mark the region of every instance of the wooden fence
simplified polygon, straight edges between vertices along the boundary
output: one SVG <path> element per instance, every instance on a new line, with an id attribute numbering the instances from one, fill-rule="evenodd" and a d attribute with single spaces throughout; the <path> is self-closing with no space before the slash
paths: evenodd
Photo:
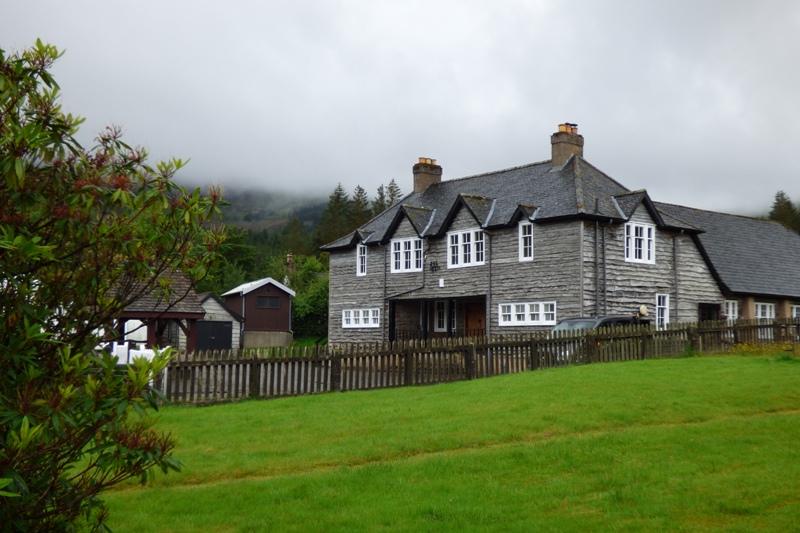
<path id="1" fill-rule="evenodd" d="M 726 350 L 737 344 L 797 343 L 799 319 L 789 321 L 712 322 L 672 325 L 666 329 L 638 326 L 594 330 L 580 334 L 539 334 L 487 337 L 437 339 L 387 343 L 351 344 L 332 344 L 320 347 L 287 347 L 215 352 L 183 353 L 177 355 L 157 379 L 155 385 L 171 402 L 196 404 L 215 403 L 248 398 L 272 398 L 335 391 L 364 390 L 451 382 L 562 366 L 647 359 Z"/>

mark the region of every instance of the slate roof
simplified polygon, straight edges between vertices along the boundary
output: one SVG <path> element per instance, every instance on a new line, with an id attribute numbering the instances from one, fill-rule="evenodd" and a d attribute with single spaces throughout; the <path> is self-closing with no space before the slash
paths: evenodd
<path id="1" fill-rule="evenodd" d="M 205 311 L 192 287 L 191 281 L 184 274 L 174 273 L 169 276 L 171 295 L 167 301 L 162 295 L 158 295 L 158 290 L 150 291 L 125 308 L 122 316 L 130 318 L 135 314 L 147 315 L 160 314 L 167 318 L 173 314 L 197 314 L 204 315 Z"/>
<path id="2" fill-rule="evenodd" d="M 270 277 L 267 277 L 256 281 L 245 283 L 230 290 L 221 295 L 222 297 L 239 294 L 243 295 L 253 291 L 267 284 L 271 284 L 294 297 L 296 295 L 294 291 Z"/>
<path id="3" fill-rule="evenodd" d="M 705 230 L 695 237 L 709 265 L 725 292 L 758 295 L 800 298 L 800 236 L 777 222 L 742 216 L 707 211 L 693 208 L 655 202 L 659 211 L 687 222 Z"/>
<path id="4" fill-rule="evenodd" d="M 352 247 L 357 243 L 359 233 L 369 236 L 361 241 L 368 245 L 387 242 L 404 214 L 421 236 L 443 236 L 458 209 L 465 208 L 475 217 L 476 223 L 486 228 L 496 228 L 515 224 L 521 216 L 527 216 L 539 223 L 558 219 L 580 217 L 619 222 L 626 220 L 630 214 L 621 212 L 614 198 L 620 198 L 625 206 L 642 203 L 642 198 L 650 199 L 644 191 L 632 192 L 579 156 L 572 156 L 561 166 L 553 167 L 550 160 L 453 180 L 446 180 L 432 184 L 422 191 L 408 195 L 397 204 L 373 219 L 358 230 L 322 247 L 327 251 Z M 693 226 L 685 225 L 677 228 L 696 232 Z"/>

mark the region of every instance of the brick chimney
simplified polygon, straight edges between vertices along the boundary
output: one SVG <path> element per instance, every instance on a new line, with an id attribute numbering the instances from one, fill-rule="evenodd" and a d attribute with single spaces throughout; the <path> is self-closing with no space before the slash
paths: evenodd
<path id="1" fill-rule="evenodd" d="M 584 140 L 583 136 L 578 134 L 577 124 L 567 123 L 559 124 L 558 131 L 551 136 L 552 154 L 552 166 L 562 166 L 571 155 L 583 156 L 583 150 Z"/>
<path id="2" fill-rule="evenodd" d="M 431 184 L 441 182 L 442 171 L 442 167 L 436 164 L 436 159 L 424 158 L 420 157 L 418 163 L 413 166 L 414 184 L 413 193 L 421 192 Z"/>

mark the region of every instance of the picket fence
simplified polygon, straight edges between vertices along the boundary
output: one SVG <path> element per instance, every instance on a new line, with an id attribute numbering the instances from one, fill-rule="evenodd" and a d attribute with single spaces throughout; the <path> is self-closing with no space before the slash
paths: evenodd
<path id="1" fill-rule="evenodd" d="M 798 343 L 799 319 L 775 321 L 706 322 L 698 324 L 676 324 L 664 329 L 640 326 L 594 330 L 580 334 L 540 334 L 422 340 L 388 343 L 334 344 L 318 347 L 285 347 L 178 354 L 155 381 L 154 386 L 172 403 L 199 404 L 217 403 L 250 398 L 271 398 L 339 391 L 363 390 L 431 384 L 474 379 L 512 373 L 573 365 L 648 359 L 727 350 L 737 344 Z"/>

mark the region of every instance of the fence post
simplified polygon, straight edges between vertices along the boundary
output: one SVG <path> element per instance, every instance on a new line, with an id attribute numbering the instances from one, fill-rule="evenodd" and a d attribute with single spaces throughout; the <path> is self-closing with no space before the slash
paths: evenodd
<path id="1" fill-rule="evenodd" d="M 641 359 L 644 360 L 648 358 L 648 334 L 646 326 L 640 326 L 642 330 L 641 335 Z"/>
<path id="2" fill-rule="evenodd" d="M 585 335 L 584 350 L 586 351 L 584 360 L 590 363 L 598 363 L 598 353 L 597 346 L 598 340 L 597 336 L 593 334 Z"/>
<path id="3" fill-rule="evenodd" d="M 249 397 L 254 398 L 259 397 L 261 376 L 261 365 L 258 358 L 255 354 L 250 362 L 249 375 Z"/>
<path id="4" fill-rule="evenodd" d="M 404 354 L 404 385 L 409 386 L 413 384 L 413 352 L 412 343 L 408 342 L 405 349 Z"/>
<path id="5" fill-rule="evenodd" d="M 341 387 L 342 356 L 338 353 L 334 353 L 331 357 L 331 382 L 330 387 L 331 391 L 339 391 Z"/>
<path id="6" fill-rule="evenodd" d="M 538 350 L 539 344 L 533 336 L 530 341 L 530 367 L 531 371 L 539 369 L 539 357 Z"/>
<path id="7" fill-rule="evenodd" d="M 475 347 L 474 343 L 470 343 L 466 352 L 466 377 L 468 381 L 474 379 L 474 373 L 475 351 Z"/>
<path id="8" fill-rule="evenodd" d="M 699 340 L 699 336 L 698 332 L 697 327 L 691 327 L 689 331 L 689 337 L 690 349 L 695 353 L 699 353 L 700 349 L 701 349 Z"/>

